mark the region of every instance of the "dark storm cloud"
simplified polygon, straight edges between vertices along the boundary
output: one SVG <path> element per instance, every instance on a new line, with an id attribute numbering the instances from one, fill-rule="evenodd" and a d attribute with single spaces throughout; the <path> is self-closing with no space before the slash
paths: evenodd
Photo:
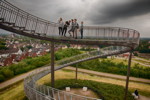
<path id="1" fill-rule="evenodd" d="M 104 24 L 111 23 L 119 19 L 127 19 L 127 18 L 136 16 L 143 15 L 149 13 L 150 13 L 150 0 L 133 0 L 131 1 L 132 0 L 128 1 L 129 2 L 118 4 L 120 3 L 115 2 L 115 4 L 109 5 L 106 4 L 106 5 L 102 7 L 97 5 L 91 9 L 93 10 L 93 11 L 88 18 L 90 19 L 92 23 L 97 24 Z M 97 3 L 98 4 L 101 2 Z"/>

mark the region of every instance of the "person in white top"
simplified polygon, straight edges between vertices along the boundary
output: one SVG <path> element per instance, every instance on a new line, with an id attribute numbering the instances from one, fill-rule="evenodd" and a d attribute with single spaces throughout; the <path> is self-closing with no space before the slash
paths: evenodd
<path id="1" fill-rule="evenodd" d="M 64 24 L 62 19 L 61 17 L 58 21 L 59 27 L 58 26 L 59 34 L 60 35 L 62 35 L 63 28 Z"/>
<path id="2" fill-rule="evenodd" d="M 73 37 L 76 39 L 77 39 L 77 31 L 79 28 L 79 24 L 77 23 L 77 19 L 74 19 L 73 29 L 74 29 Z"/>

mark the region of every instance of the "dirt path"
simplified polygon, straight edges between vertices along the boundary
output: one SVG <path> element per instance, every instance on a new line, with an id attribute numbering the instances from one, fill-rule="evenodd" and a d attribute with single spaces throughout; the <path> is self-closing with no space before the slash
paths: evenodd
<path id="1" fill-rule="evenodd" d="M 133 60 L 132 61 L 134 62 L 141 65 L 148 67 L 150 67 L 150 65 L 146 64 Z"/>
<path id="2" fill-rule="evenodd" d="M 101 72 L 94 71 L 83 69 L 78 68 L 78 72 L 81 72 L 85 73 L 99 76 L 108 77 L 116 79 L 126 80 L 126 76 L 113 74 Z M 140 78 L 130 77 L 130 81 L 133 81 L 145 83 L 150 83 L 150 80 L 148 79 L 144 79 Z M 66 69 L 75 71 L 77 69 L 73 67 L 65 67 L 67 68 L 63 68 Z"/>
<path id="3" fill-rule="evenodd" d="M 150 100 L 150 98 L 140 95 L 140 98 L 137 100 Z"/>

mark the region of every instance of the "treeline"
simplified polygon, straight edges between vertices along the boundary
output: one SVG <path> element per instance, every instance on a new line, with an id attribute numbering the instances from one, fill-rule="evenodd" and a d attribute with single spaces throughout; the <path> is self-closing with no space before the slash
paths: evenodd
<path id="1" fill-rule="evenodd" d="M 36 68 L 41 67 L 50 63 L 50 54 L 48 54 L 46 55 L 33 58 L 28 58 L 23 60 L 17 64 L 13 64 L 9 66 L 1 67 L 0 70 L 0 82 L 2 82 L 11 78 L 17 75 L 27 72 Z M 80 50 L 76 49 L 69 48 L 67 49 L 58 50 L 55 54 L 55 60 L 60 60 L 64 58 L 74 56 L 81 53 Z"/>
<path id="2" fill-rule="evenodd" d="M 139 46 L 135 49 L 135 51 L 139 51 L 141 53 L 150 53 L 150 47 L 149 49 L 150 45 L 149 40 L 140 40 Z"/>
<path id="3" fill-rule="evenodd" d="M 103 72 L 104 72 L 116 74 L 123 75 L 127 75 L 127 64 L 126 66 L 123 62 L 119 63 L 112 62 L 111 60 L 105 59 L 104 59 L 100 61 L 99 59 L 94 59 L 96 60 L 92 60 L 80 63 L 77 66 L 80 68 L 96 71 Z M 131 71 L 130 75 L 134 77 L 145 78 L 150 79 L 150 69 L 149 67 L 145 67 L 145 68 L 139 65 L 140 64 L 135 64 L 132 68 L 131 66 Z M 75 67 L 77 65 L 72 65 Z"/>

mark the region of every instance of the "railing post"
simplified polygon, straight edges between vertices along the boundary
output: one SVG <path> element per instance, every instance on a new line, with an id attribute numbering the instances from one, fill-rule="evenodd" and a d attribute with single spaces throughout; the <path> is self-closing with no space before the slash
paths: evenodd
<path id="1" fill-rule="evenodd" d="M 16 24 L 19 13 L 19 8 L 17 14 L 15 18 L 15 22 L 14 23 Z"/>
<path id="2" fill-rule="evenodd" d="M 28 13 L 27 18 L 25 24 L 25 28 L 26 28 L 29 15 Z"/>
<path id="3" fill-rule="evenodd" d="M 0 18 L 2 15 L 2 0 L 0 0 L 0 12 L 1 10 L 0 14 Z"/>
<path id="4" fill-rule="evenodd" d="M 103 36 L 105 40 L 106 31 L 105 33 L 105 27 L 104 29 L 104 36 Z"/>
<path id="5" fill-rule="evenodd" d="M 66 100 L 66 95 L 64 91 L 63 96 L 64 98 L 62 99 Z"/>
<path id="6" fill-rule="evenodd" d="M 50 96 L 49 88 L 47 87 L 46 86 L 47 90 L 47 95 Z"/>
<path id="7" fill-rule="evenodd" d="M 51 87 L 55 88 L 54 87 L 54 42 L 51 42 Z"/>
<path id="8" fill-rule="evenodd" d="M 6 14 L 6 9 L 4 5 L 6 4 L 2 3 L 1 2 L 1 6 L 4 6 L 0 8 L 2 9 L 1 10 L 3 9 L 3 12 L 1 11 L 1 14 L 2 12 L 1 16 L 3 19 L 4 17 L 6 21 L 7 17 L 5 16 Z"/>
<path id="9" fill-rule="evenodd" d="M 11 19 L 13 11 L 12 9 L 10 12 L 10 14 L 8 22 L 11 22 Z"/>
<path id="10" fill-rule="evenodd" d="M 38 18 L 37 18 L 35 27 L 34 31 L 35 29 L 35 34 L 36 32 L 38 22 Z"/>
<path id="11" fill-rule="evenodd" d="M 127 31 L 127 39 L 125 39 L 129 41 L 129 28 Z"/>
<path id="12" fill-rule="evenodd" d="M 131 62 L 132 56 L 132 52 L 131 50 L 129 57 L 128 63 L 127 76 L 126 82 L 125 93 L 124 100 L 127 100 L 128 88 L 129 81 L 130 71 Z"/>
<path id="13" fill-rule="evenodd" d="M 134 29 L 133 36 L 133 41 L 135 41 L 135 31 Z"/>
<path id="14" fill-rule="evenodd" d="M 48 30 L 48 23 L 45 24 L 44 34 L 46 35 Z"/>
<path id="15" fill-rule="evenodd" d="M 60 97 L 59 91 L 57 91 L 58 95 L 58 100 L 61 100 Z"/>

